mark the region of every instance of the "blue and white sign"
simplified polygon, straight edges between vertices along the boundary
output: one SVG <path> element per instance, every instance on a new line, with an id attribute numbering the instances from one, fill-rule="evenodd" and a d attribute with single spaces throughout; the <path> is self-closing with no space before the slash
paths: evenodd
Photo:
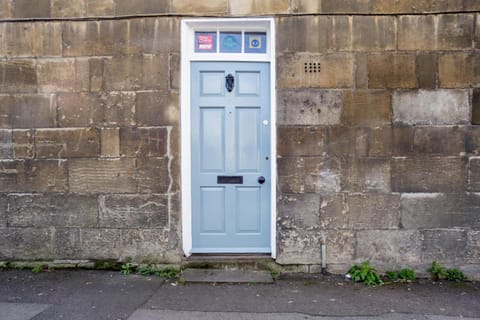
<path id="1" fill-rule="evenodd" d="M 245 33 L 245 41 L 246 45 L 245 49 L 245 53 L 266 53 L 266 33 Z"/>

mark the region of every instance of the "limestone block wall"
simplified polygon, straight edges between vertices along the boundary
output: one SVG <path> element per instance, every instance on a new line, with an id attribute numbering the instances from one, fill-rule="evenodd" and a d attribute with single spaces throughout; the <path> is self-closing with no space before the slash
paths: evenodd
<path id="1" fill-rule="evenodd" d="M 0 260 L 79 259 L 152 260 L 162 262 L 181 261 L 180 152 L 180 20 L 187 17 L 274 16 L 277 30 L 277 58 L 278 186 L 277 263 L 316 266 L 320 263 L 320 244 L 326 244 L 328 270 L 343 273 L 352 263 L 368 259 L 383 269 L 409 266 L 423 272 L 432 259 L 463 270 L 472 277 L 480 273 L 480 126 L 480 61 L 480 1 L 474 0 L 318 0 L 200 0 L 0 0 L 0 221 Z"/>

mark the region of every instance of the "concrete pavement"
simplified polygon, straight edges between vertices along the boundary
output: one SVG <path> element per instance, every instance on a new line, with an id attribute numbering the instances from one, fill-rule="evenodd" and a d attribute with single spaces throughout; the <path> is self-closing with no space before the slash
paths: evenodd
<path id="1" fill-rule="evenodd" d="M 408 284 L 396 284 L 373 288 L 345 281 L 340 277 L 296 278 L 279 280 L 272 284 L 180 284 L 166 282 L 157 277 L 145 277 L 134 275 L 124 276 L 118 272 L 78 270 L 74 271 L 60 270 L 35 274 L 27 270 L 0 270 L 0 320 L 110 319 L 135 320 L 177 319 L 218 319 L 253 320 L 268 319 L 277 320 L 292 319 L 321 320 L 410 319 L 425 320 L 480 319 L 480 283 L 433 283 L 427 279 Z"/>

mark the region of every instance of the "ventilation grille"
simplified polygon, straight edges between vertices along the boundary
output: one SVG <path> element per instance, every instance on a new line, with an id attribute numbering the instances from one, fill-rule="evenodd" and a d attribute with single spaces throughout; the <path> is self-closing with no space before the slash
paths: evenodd
<path id="1" fill-rule="evenodd" d="M 305 73 L 319 73 L 321 70 L 321 66 L 320 62 L 305 62 L 304 65 L 304 69 Z"/>

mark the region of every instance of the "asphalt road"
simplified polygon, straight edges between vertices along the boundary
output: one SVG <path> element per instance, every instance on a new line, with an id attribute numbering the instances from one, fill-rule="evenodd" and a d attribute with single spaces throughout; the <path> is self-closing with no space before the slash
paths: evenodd
<path id="1" fill-rule="evenodd" d="M 118 272 L 78 270 L 74 271 L 60 270 L 35 274 L 27 270 L 0 270 L 0 320 L 111 319 L 135 320 L 238 319 L 306 320 L 401 319 L 436 320 L 480 318 L 480 283 L 434 283 L 428 279 L 406 284 L 396 284 L 373 288 L 345 281 L 340 277 L 300 278 L 279 280 L 272 284 L 180 284 L 167 282 L 157 277 L 145 277 L 134 275 L 124 276 Z"/>

